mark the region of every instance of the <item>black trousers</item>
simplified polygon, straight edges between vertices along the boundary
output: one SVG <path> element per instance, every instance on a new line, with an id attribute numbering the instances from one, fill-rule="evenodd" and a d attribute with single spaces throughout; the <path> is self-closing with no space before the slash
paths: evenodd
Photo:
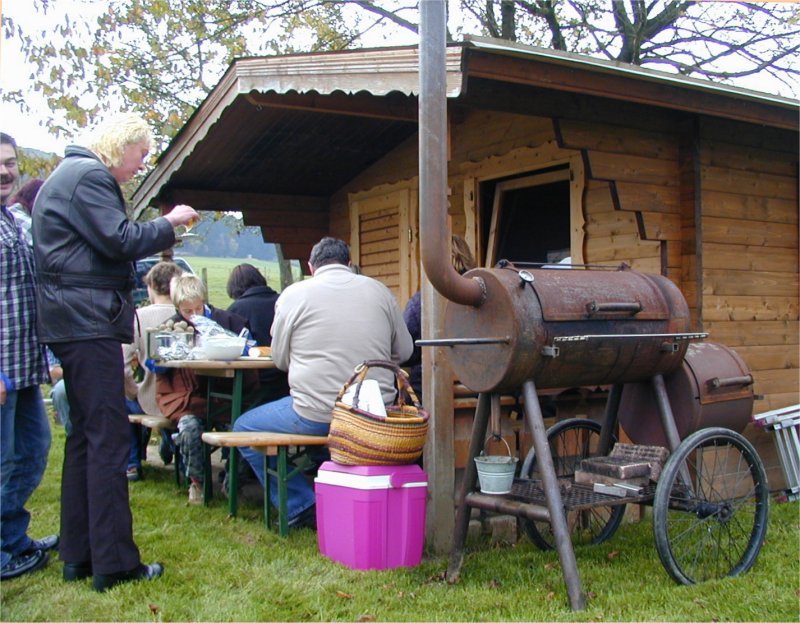
<path id="1" fill-rule="evenodd" d="M 54 354 L 61 360 L 70 408 L 72 431 L 66 442 L 61 491 L 61 530 L 60 553 L 62 560 L 69 563 L 82 563 L 91 561 L 95 574 L 108 574 L 132 570 L 140 564 L 139 552 L 134 542 L 126 470 L 130 449 L 130 429 L 124 399 L 124 376 L 121 343 L 110 339 L 96 339 L 86 341 L 50 344 Z"/>

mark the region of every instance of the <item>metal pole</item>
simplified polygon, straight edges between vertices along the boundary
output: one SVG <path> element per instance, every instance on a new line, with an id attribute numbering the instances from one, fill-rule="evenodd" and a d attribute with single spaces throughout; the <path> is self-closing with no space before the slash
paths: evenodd
<path id="1" fill-rule="evenodd" d="M 419 143 L 420 227 L 421 259 L 426 274 L 434 288 L 449 300 L 466 305 L 479 306 L 483 300 L 483 285 L 475 280 L 462 277 L 453 267 L 450 258 L 449 234 L 447 230 L 447 139 L 446 70 L 446 3 L 442 0 L 420 0 L 420 49 Z"/>
<path id="2" fill-rule="evenodd" d="M 585 597 L 582 591 L 581 582 L 566 520 L 565 512 L 550 449 L 534 383 L 530 380 L 523 383 L 522 387 L 526 416 L 531 430 L 537 463 L 542 477 L 542 485 L 548 510 L 550 515 L 550 521 L 572 610 L 583 610 L 586 606 Z"/>

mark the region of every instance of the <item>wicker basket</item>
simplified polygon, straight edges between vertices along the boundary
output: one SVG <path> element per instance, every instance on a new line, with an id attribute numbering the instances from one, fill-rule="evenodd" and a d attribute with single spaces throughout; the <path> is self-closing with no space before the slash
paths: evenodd
<path id="1" fill-rule="evenodd" d="M 329 447 L 331 458 L 334 462 L 344 465 L 400 465 L 414 463 L 421 455 L 428 428 L 428 414 L 422 408 L 405 372 L 391 362 L 370 360 L 359 364 L 351 377 L 343 386 L 336 398 L 329 434 Z M 361 385 L 371 367 L 385 368 L 393 372 L 397 380 L 398 392 L 397 404 L 386 407 L 387 418 L 381 417 L 343 403 L 341 398 L 353 383 L 357 383 L 353 404 L 357 404 Z M 409 398 L 412 404 L 406 404 L 404 396 Z"/>

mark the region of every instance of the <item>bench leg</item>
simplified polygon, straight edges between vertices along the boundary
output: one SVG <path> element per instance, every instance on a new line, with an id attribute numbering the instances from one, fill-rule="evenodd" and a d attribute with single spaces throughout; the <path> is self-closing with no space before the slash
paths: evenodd
<path id="1" fill-rule="evenodd" d="M 280 446 L 278 449 L 277 466 L 278 478 L 278 491 L 279 507 L 278 511 L 279 521 L 279 534 L 282 536 L 288 536 L 288 491 L 287 474 L 288 470 L 287 466 L 288 450 L 286 446 Z"/>
<path id="2" fill-rule="evenodd" d="M 267 530 L 271 530 L 272 526 L 272 506 L 270 492 L 270 473 L 267 454 L 265 453 L 263 457 L 265 479 L 264 486 L 264 512 L 265 526 Z"/>

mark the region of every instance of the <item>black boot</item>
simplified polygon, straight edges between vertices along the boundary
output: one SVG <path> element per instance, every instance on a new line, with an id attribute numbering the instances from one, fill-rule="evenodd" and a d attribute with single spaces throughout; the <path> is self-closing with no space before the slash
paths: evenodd
<path id="1" fill-rule="evenodd" d="M 93 577 L 93 589 L 99 592 L 103 592 L 119 584 L 132 581 L 145 580 L 152 580 L 158 578 L 163 574 L 164 568 L 162 564 L 158 563 L 154 563 L 148 565 L 142 564 L 130 571 L 104 575 L 96 574 Z"/>

